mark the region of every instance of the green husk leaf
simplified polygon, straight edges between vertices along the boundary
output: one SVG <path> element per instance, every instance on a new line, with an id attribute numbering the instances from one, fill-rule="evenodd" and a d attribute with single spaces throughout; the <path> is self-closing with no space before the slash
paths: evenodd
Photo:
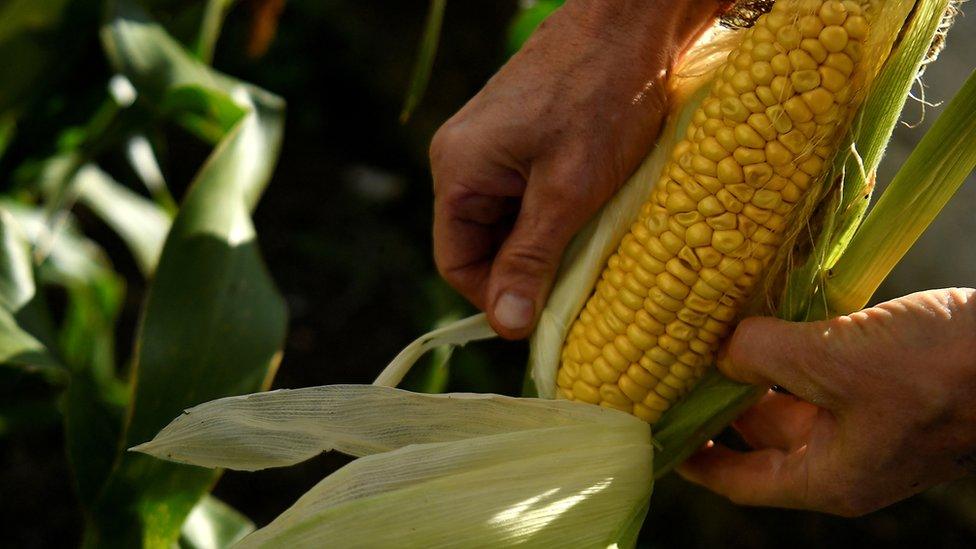
<path id="1" fill-rule="evenodd" d="M 853 234 L 858 229 L 868 207 L 873 192 L 875 174 L 914 84 L 926 60 L 933 39 L 939 31 L 946 12 L 952 4 L 951 0 L 929 0 L 917 3 L 910 23 L 901 35 L 899 44 L 879 74 L 854 121 L 854 127 L 835 159 L 832 177 L 841 179 L 840 187 L 827 190 L 832 194 L 825 199 L 831 201 L 813 250 L 804 264 L 793 269 L 787 283 L 788 289 L 781 303 L 785 318 L 792 320 L 814 320 L 825 312 L 811 312 L 815 308 L 822 311 L 824 303 L 822 284 L 829 269 L 845 251 Z"/>
<path id="2" fill-rule="evenodd" d="M 851 240 L 845 252 L 831 269 L 826 282 L 826 299 L 828 312 L 844 312 L 860 309 L 866 304 L 884 279 L 941 211 L 976 166 L 976 73 L 973 73 L 908 158 Z"/>

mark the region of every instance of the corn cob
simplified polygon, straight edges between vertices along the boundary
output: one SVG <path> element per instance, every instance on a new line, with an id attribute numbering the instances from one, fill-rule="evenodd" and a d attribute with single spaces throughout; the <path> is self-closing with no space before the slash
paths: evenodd
<path id="1" fill-rule="evenodd" d="M 869 23 L 880 0 L 780 0 L 748 30 L 718 72 L 709 94 L 695 111 L 685 137 L 674 148 L 651 197 L 608 262 L 595 289 L 570 330 L 562 351 L 557 383 L 560 397 L 621 409 L 652 423 L 699 380 L 777 253 L 794 210 L 818 183 L 837 148 L 853 110 Z"/>

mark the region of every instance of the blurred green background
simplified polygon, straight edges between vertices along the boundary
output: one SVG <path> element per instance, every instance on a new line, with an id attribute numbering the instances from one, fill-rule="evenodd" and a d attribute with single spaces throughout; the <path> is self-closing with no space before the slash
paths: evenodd
<path id="1" fill-rule="evenodd" d="M 515 0 L 470 0 L 448 3 L 440 46 L 425 98 L 406 125 L 398 121 L 428 7 L 427 1 L 289 0 L 275 22 L 275 1 L 242 1 L 229 14 L 214 57 L 215 68 L 278 94 L 287 101 L 285 136 L 278 167 L 255 216 L 259 244 L 269 269 L 289 308 L 289 329 L 275 388 L 367 382 L 409 341 L 443 319 L 471 313 L 470 307 L 439 280 L 430 257 L 431 186 L 425 151 L 434 130 L 473 95 L 507 57 L 509 28 L 520 7 Z M 671 476 L 659 483 L 641 541 L 648 546 L 820 547 L 839 543 L 973 547 L 976 542 L 976 492 L 968 481 L 941 488 L 860 519 L 848 520 L 810 513 L 740 508 Z M 64 19 L 45 31 L 44 42 L 59 53 L 59 64 L 24 93 L 34 98 L 0 164 L 0 185 L 6 186 L 24 160 L 56 151 L 65 126 L 84 124 L 98 108 L 111 73 L 99 42 L 97 2 L 76 2 Z M 83 521 L 72 489 L 59 422 L 38 420 L 38 428 L 0 432 L 0 545 L 27 547 L 71 547 L 79 542 Z M 976 188 L 970 183 L 962 191 L 879 292 L 878 300 L 926 288 L 976 285 L 976 248 L 965 237 L 976 233 Z M 457 351 L 445 368 L 436 357 L 407 381 L 412 388 L 518 394 L 527 347 L 523 343 L 492 342 Z M 299 466 L 256 473 L 225 473 L 213 493 L 261 525 L 269 521 L 324 476 L 347 461 L 342 456 L 324 455 Z M 118 328 L 117 353 L 123 360 L 129 354 L 144 289 L 139 283 L 138 269 L 119 237 L 82 206 L 75 210 L 83 229 L 106 247 L 115 267 L 129 282 Z M 949 48 L 925 76 L 925 98 L 932 103 L 949 99 L 971 70 L 976 20 L 961 18 L 949 38 Z M 210 149 L 175 126 L 165 126 L 160 164 L 174 195 L 179 198 Z M 925 108 L 924 120 L 917 128 L 900 127 L 878 180 L 882 186 L 937 114 L 938 106 Z M 178 37 L 200 14 L 199 1 L 169 0 L 155 3 L 153 15 Z M 121 152 L 103 151 L 97 159 L 122 182 L 135 178 Z M 0 80 L 14 79 L 32 69 L 32 59 L 22 58 L 18 67 L 1 69 Z M 921 105 L 912 102 L 903 118 L 910 123 L 922 119 Z M 262 36 L 271 39 L 263 53 Z"/>

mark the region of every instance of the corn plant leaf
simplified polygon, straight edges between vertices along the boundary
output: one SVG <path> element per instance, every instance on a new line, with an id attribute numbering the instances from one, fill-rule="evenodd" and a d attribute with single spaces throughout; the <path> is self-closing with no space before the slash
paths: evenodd
<path id="1" fill-rule="evenodd" d="M 167 91 L 160 100 L 159 107 L 163 114 L 173 119 L 185 129 L 207 142 L 217 145 L 247 111 L 229 97 L 224 90 L 196 85 L 182 85 Z"/>
<path id="2" fill-rule="evenodd" d="M 148 277 L 154 271 L 165 238 L 171 223 L 171 219 L 160 206 L 123 186 L 106 173 L 90 163 L 77 172 L 75 186 L 79 201 L 95 213 L 118 234 L 127 245 L 143 274 Z"/>
<path id="3" fill-rule="evenodd" d="M 603 546 L 632 539 L 634 517 L 643 513 L 650 495 L 652 449 L 647 425 L 627 414 L 571 402 L 466 394 L 424 395 L 385 387 L 352 385 L 319 387 L 227 398 L 197 406 L 176 419 L 151 442 L 135 449 L 162 457 L 206 465 L 252 469 L 296 463 L 329 448 L 363 457 L 323 480 L 268 526 L 243 539 L 242 546 L 415 546 L 536 544 L 541 545 Z"/>
<path id="4" fill-rule="evenodd" d="M 63 386 L 67 380 L 67 372 L 49 352 L 47 346 L 21 325 L 18 316 L 35 298 L 36 290 L 29 241 L 10 212 L 0 205 L 0 369 L 7 370 L 8 377 L 28 376 L 37 377 L 55 386 Z"/>
<path id="5" fill-rule="evenodd" d="M 180 549 L 221 549 L 232 546 L 248 534 L 255 530 L 255 525 L 245 516 L 224 502 L 208 494 L 195 506 L 182 526 L 179 542 Z"/>
<path id="6" fill-rule="evenodd" d="M 226 97 L 245 113 L 223 137 L 192 183 L 166 240 L 144 307 L 132 370 L 132 393 L 122 437 L 123 448 L 147 439 L 182 409 L 215 398 L 254 391 L 269 383 L 281 352 L 286 322 L 284 304 L 272 282 L 259 253 L 250 213 L 268 182 L 280 147 L 284 104 L 278 97 L 213 71 L 192 56 L 156 24 L 128 2 L 114 2 L 101 36 L 114 67 L 133 83 L 141 96 L 156 104 L 174 90 L 192 85 Z M 119 454 L 112 471 L 91 511 L 92 520 L 85 539 L 88 544 L 168 546 L 176 541 L 185 518 L 218 477 L 214 471 L 160 462 L 138 454 Z"/>
<path id="7" fill-rule="evenodd" d="M 446 6 L 446 0 L 430 0 L 428 11 L 418 53 L 415 62 L 403 107 L 400 116 L 401 123 L 405 123 L 419 104 L 425 92 L 429 82 L 440 38 L 443 19 Z"/>
<path id="8" fill-rule="evenodd" d="M 157 204 L 170 216 L 175 215 L 178 207 L 168 188 L 167 184 L 155 152 L 153 143 L 145 133 L 136 133 L 129 138 L 125 145 L 125 153 L 130 166 L 149 192 L 153 200 Z"/>
<path id="9" fill-rule="evenodd" d="M 0 207 L 0 307 L 12 312 L 16 312 L 33 298 L 36 290 L 33 273 L 33 267 L 30 252 L 30 243 L 17 225 L 16 221 L 8 211 Z"/>
<path id="10" fill-rule="evenodd" d="M 214 50 L 222 28 L 225 17 L 237 0 L 207 0 L 198 37 L 194 48 L 196 56 L 204 63 L 211 64 L 213 59 Z"/>
<path id="11" fill-rule="evenodd" d="M 67 371 L 48 351 L 46 347 L 29 333 L 21 328 L 12 314 L 5 309 L 0 309 L 0 369 L 11 369 L 22 375 L 39 377 L 48 383 L 58 386 L 63 386 L 67 384 L 68 375 Z"/>
<path id="12" fill-rule="evenodd" d="M 71 216 L 66 213 L 51 225 L 44 211 L 1 199 L 0 208 L 7 213 L 29 242 L 33 256 L 32 261 L 41 263 L 35 269 L 38 282 L 64 288 L 69 294 L 61 332 L 57 339 L 49 333 L 51 328 L 45 325 L 49 321 L 37 315 L 35 303 L 44 296 L 36 291 L 33 300 L 18 312 L 18 320 L 31 332 L 49 346 L 57 346 L 69 367 L 84 368 L 79 365 L 89 359 L 80 357 L 90 351 L 103 356 L 99 361 L 99 377 L 107 379 L 114 375 L 114 348 L 113 323 L 121 302 L 124 284 L 121 278 L 113 271 L 103 250 L 95 243 L 78 232 Z M 88 350 L 75 352 L 73 342 Z M 107 339 L 95 334 L 107 331 Z M 76 297 L 85 303 L 75 303 Z"/>
<path id="13" fill-rule="evenodd" d="M 4 361 L 8 365 L 19 365 L 25 373 L 33 373 L 66 390 L 61 396 L 60 406 L 64 416 L 66 448 L 81 502 L 90 502 L 106 477 L 114 458 L 125 397 L 123 385 L 116 377 L 114 324 L 123 298 L 123 282 L 112 270 L 100 247 L 77 232 L 70 216 L 66 214 L 52 225 L 43 211 L 11 203 L 3 203 L 3 218 L 18 228 L 41 262 L 36 270 L 41 282 L 63 288 L 67 298 L 57 336 L 43 301 L 43 293 L 37 292 L 12 316 L 2 313 L 0 333 L 0 347 L 13 354 Z M 20 262 L 33 262 L 31 257 L 21 257 Z M 26 276 L 25 265 L 21 265 L 21 276 Z"/>

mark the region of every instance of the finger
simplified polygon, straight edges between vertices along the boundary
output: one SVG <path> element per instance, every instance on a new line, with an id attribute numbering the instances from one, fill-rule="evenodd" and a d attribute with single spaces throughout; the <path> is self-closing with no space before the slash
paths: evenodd
<path id="1" fill-rule="evenodd" d="M 843 368 L 838 368 L 839 356 L 831 332 L 837 328 L 827 322 L 791 322 L 769 317 L 756 317 L 743 320 L 737 327 L 728 343 L 723 349 L 716 364 L 723 374 L 732 379 L 756 385 L 779 385 L 808 402 L 829 409 L 836 407 L 840 399 L 836 388 L 840 387 L 843 376 Z"/>
<path id="2" fill-rule="evenodd" d="M 478 225 L 492 226 L 518 213 L 518 201 L 510 198 L 477 194 L 471 194 L 462 197 L 453 204 L 455 217 Z"/>
<path id="3" fill-rule="evenodd" d="M 771 448 L 786 451 L 794 450 L 807 443 L 810 433 L 819 411 L 817 407 L 794 396 L 781 394 L 770 391 L 757 403 L 743 414 L 732 425 L 750 446 L 757 450 Z"/>
<path id="4" fill-rule="evenodd" d="M 549 177 L 537 170 L 530 181 L 519 213 L 511 233 L 502 245 L 493 264 L 488 285 L 489 320 L 500 336 L 511 339 L 520 339 L 529 335 L 546 300 L 565 248 L 572 237 L 599 206 L 598 202 L 556 177 Z"/>
<path id="5" fill-rule="evenodd" d="M 766 449 L 743 453 L 715 444 L 700 451 L 677 468 L 678 473 L 687 480 L 705 487 L 741 505 L 786 507 L 791 508 L 804 508 L 806 495 L 803 450 L 788 453 L 775 449 Z"/>
<path id="6" fill-rule="evenodd" d="M 435 174 L 436 184 L 433 227 L 434 259 L 439 271 L 445 280 L 478 308 L 484 309 L 487 284 L 494 256 L 511 229 L 511 220 L 517 207 L 517 198 L 525 189 L 525 182 L 517 172 L 491 167 L 481 169 L 481 174 L 473 167 L 469 172 L 470 180 L 455 179 L 444 182 L 445 178 L 460 177 L 460 172 L 444 169 Z"/>

